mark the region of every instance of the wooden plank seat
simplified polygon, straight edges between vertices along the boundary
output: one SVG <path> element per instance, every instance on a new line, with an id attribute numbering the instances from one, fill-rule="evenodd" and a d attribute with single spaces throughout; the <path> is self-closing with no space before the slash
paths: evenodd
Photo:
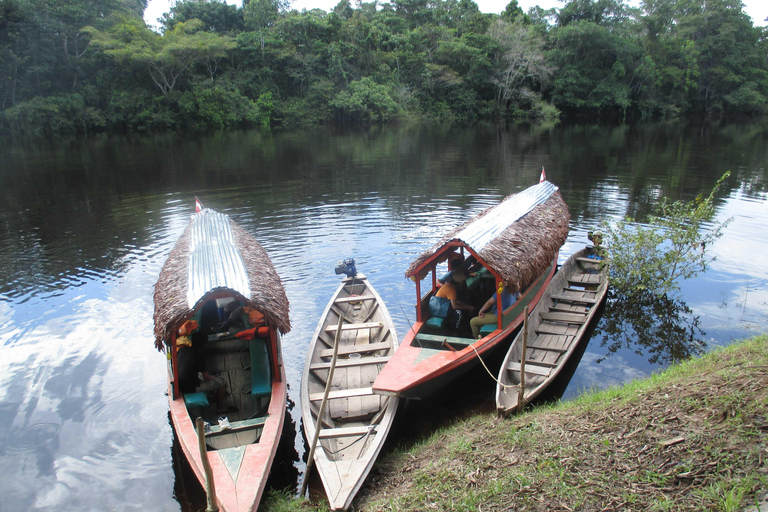
<path id="1" fill-rule="evenodd" d="M 568 281 L 569 283 L 578 285 L 583 284 L 599 284 L 601 280 L 601 274 L 591 274 L 581 273 L 573 275 Z"/>
<path id="2" fill-rule="evenodd" d="M 319 439 L 330 439 L 342 437 L 362 436 L 368 434 L 369 432 L 375 433 L 376 425 L 366 426 L 345 427 L 322 429 L 320 430 Z"/>
<path id="3" fill-rule="evenodd" d="M 368 323 L 363 323 L 343 324 L 341 328 L 342 331 L 345 331 L 361 329 L 365 329 L 382 328 L 384 323 L 378 322 L 370 322 Z M 325 332 L 336 332 L 338 326 L 336 325 L 326 327 Z"/>
<path id="4" fill-rule="evenodd" d="M 347 356 L 356 353 L 367 353 L 389 349 L 392 344 L 388 341 L 384 342 L 347 346 L 342 346 L 338 348 L 338 356 Z M 322 357 L 333 357 L 333 348 L 321 350 L 318 354 Z"/>
<path id="5" fill-rule="evenodd" d="M 328 399 L 348 398 L 373 395 L 372 387 L 363 387 L 365 388 L 344 389 L 340 390 L 330 391 L 328 395 Z M 325 392 L 320 392 L 318 393 L 310 393 L 309 395 L 310 401 L 322 401 Z"/>
<path id="6" fill-rule="evenodd" d="M 566 352 L 567 350 L 562 348 L 550 347 L 543 346 L 539 345 L 531 345 L 527 346 L 528 351 L 529 350 L 534 350 L 534 349 L 561 353 L 561 354 Z"/>
<path id="7" fill-rule="evenodd" d="M 256 418 L 238 421 L 234 421 L 230 423 L 230 427 L 223 430 L 221 426 L 212 424 L 210 428 L 212 431 L 204 433 L 206 437 L 216 437 L 214 436 L 229 434 L 257 428 L 264 425 L 268 417 L 260 417 Z"/>
<path id="8" fill-rule="evenodd" d="M 542 312 L 540 315 L 540 319 L 552 322 L 560 322 L 576 324 L 583 324 L 586 320 L 586 315 L 582 313 L 575 313 L 551 311 L 549 312 Z"/>
<path id="9" fill-rule="evenodd" d="M 529 373 L 539 375 L 546 377 L 551 373 L 551 367 L 535 362 L 526 361 L 525 366 L 525 374 Z M 521 362 L 513 361 L 508 364 L 507 369 L 511 371 L 515 371 L 520 372 L 521 368 Z"/>
<path id="10" fill-rule="evenodd" d="M 441 343 L 446 342 L 450 344 L 455 344 L 468 346 L 477 341 L 470 338 L 465 338 L 455 337 L 440 335 L 434 335 L 420 333 L 416 335 L 416 340 L 434 343 Z"/>
<path id="11" fill-rule="evenodd" d="M 366 296 L 354 296 L 337 298 L 333 303 L 340 304 L 344 303 L 357 302 L 371 300 L 375 300 L 375 297 L 370 295 Z"/>
<path id="12" fill-rule="evenodd" d="M 597 265 L 602 263 L 604 261 L 601 259 L 597 259 L 582 257 L 576 257 L 575 260 L 582 263 L 593 264 Z"/>
<path id="13" fill-rule="evenodd" d="M 573 302 L 587 304 L 595 304 L 597 303 L 596 299 L 587 298 L 581 297 L 575 297 L 560 295 L 551 295 L 552 300 Z"/>
<path id="14" fill-rule="evenodd" d="M 336 368 L 370 365 L 377 364 L 384 364 L 388 362 L 391 356 L 386 356 L 384 357 L 371 357 L 350 359 L 336 360 Z M 312 363 L 310 366 L 310 370 L 321 370 L 330 369 L 331 361 L 325 362 Z"/>

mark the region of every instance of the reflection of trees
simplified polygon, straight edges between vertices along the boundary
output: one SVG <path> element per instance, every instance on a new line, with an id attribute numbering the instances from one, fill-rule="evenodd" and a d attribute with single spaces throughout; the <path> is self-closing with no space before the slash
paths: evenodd
<path id="1" fill-rule="evenodd" d="M 669 365 L 702 353 L 706 344 L 701 338 L 705 333 L 699 326 L 699 317 L 693 315 L 691 310 L 681 298 L 671 298 L 666 295 L 658 296 L 646 291 L 636 293 L 632 295 L 620 294 L 611 289 L 604 314 L 595 332 L 603 336 L 602 346 L 607 346 L 609 352 L 606 357 L 622 348 L 634 349 L 635 353 L 648 356 L 651 364 Z"/>

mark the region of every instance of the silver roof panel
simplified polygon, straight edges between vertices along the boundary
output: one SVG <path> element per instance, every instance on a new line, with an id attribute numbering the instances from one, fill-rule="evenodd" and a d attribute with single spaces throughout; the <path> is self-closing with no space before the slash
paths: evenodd
<path id="1" fill-rule="evenodd" d="M 549 181 L 544 181 L 508 198 L 496 206 L 485 215 L 472 222 L 457 234 L 455 238 L 460 239 L 475 251 L 480 252 L 489 243 L 501 234 L 505 229 L 528 213 L 536 206 L 543 203 L 559 189 Z"/>
<path id="2" fill-rule="evenodd" d="M 192 216 L 192 228 L 190 244 L 190 255 L 188 265 L 188 278 L 187 295 L 188 305 L 190 310 L 202 296 L 215 288 L 226 287 L 236 291 L 246 297 L 250 297 L 249 281 L 243 260 L 235 244 L 228 216 L 209 209 L 205 209 Z"/>

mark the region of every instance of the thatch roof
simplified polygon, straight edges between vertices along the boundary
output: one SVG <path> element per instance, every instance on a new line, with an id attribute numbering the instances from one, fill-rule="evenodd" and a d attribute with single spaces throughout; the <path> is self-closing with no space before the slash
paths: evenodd
<path id="1" fill-rule="evenodd" d="M 494 210 L 508 201 L 514 201 L 515 196 L 509 196 L 500 204 L 487 209 L 447 234 L 430 249 L 421 254 L 409 267 L 405 277 L 412 277 L 422 264 L 428 260 L 451 242 L 458 241 L 475 251 L 483 261 L 501 276 L 505 284 L 520 290 L 524 289 L 546 270 L 565 241 L 569 230 L 570 213 L 558 190 L 556 189 L 548 198 L 518 219 L 514 220 L 496 236 L 474 248 L 466 235 L 472 232 L 473 224 L 477 225 L 482 218 L 493 214 Z"/>
<path id="2" fill-rule="evenodd" d="M 190 305 L 188 298 L 188 277 L 193 234 L 193 225 L 200 214 L 196 214 L 171 251 L 155 286 L 154 301 L 155 344 L 160 351 L 163 347 L 163 341 L 168 339 L 168 329 L 173 328 L 181 320 L 188 317 L 201 306 L 200 299 L 211 292 L 220 290 L 225 291 L 256 308 L 264 314 L 268 324 L 274 326 L 283 334 L 290 332 L 289 303 L 283 285 L 274 267 L 265 250 L 252 236 L 230 219 L 227 219 L 235 248 L 242 259 L 249 284 L 249 296 L 245 297 L 238 291 L 226 286 L 213 286 L 204 292 L 194 305 Z"/>

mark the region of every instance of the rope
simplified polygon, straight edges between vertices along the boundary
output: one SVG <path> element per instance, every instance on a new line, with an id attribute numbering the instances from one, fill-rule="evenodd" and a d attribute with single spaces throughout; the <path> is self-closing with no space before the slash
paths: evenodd
<path id="1" fill-rule="evenodd" d="M 515 388 L 519 385 L 505 385 L 500 382 L 490 371 L 481 356 L 477 350 L 473 345 L 469 345 L 473 350 L 488 374 L 496 383 L 504 389 L 511 388 Z"/>

